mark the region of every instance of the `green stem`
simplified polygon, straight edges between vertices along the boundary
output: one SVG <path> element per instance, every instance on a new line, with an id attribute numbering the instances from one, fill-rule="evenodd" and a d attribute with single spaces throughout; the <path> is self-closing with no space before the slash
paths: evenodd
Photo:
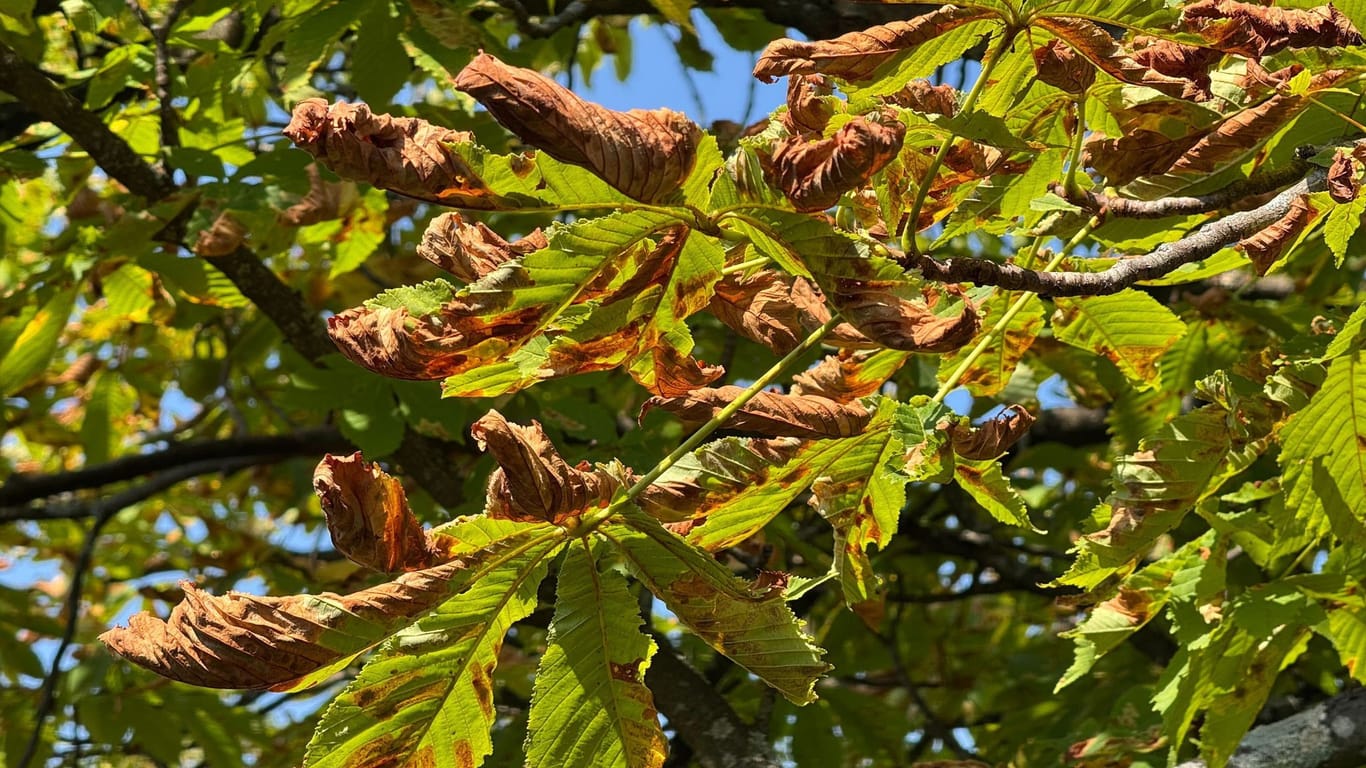
<path id="1" fill-rule="evenodd" d="M 902 250 L 909 254 L 919 253 L 916 237 L 918 229 L 917 224 L 929 189 L 933 184 L 942 163 L 953 143 L 959 137 L 951 132 L 944 139 L 917 189 L 902 237 Z M 979 74 L 958 112 L 961 115 L 970 113 L 974 107 L 996 65 L 1014 38 L 1014 33 L 1008 30 L 998 45 L 991 49 L 983 60 Z"/>
<path id="2" fill-rule="evenodd" d="M 756 258 L 730 265 L 722 268 L 721 272 L 724 276 L 744 271 L 750 268 L 764 265 L 770 262 L 771 258 L 766 256 L 762 256 Z"/>
<path id="3" fill-rule="evenodd" d="M 1070 195 L 1076 195 L 1080 193 L 1076 180 L 1078 170 L 1081 164 L 1081 157 L 1085 132 L 1084 93 L 1072 102 L 1072 107 L 1076 115 L 1076 124 L 1074 128 L 1074 140 L 1069 154 L 1067 171 L 1065 181 L 1065 188 Z"/>
<path id="4" fill-rule="evenodd" d="M 941 386 L 932 398 L 933 402 L 940 402 L 952 391 L 956 388 L 963 375 L 970 369 L 999 335 L 1003 333 L 1010 323 L 1022 310 L 1035 293 L 1027 291 L 1020 294 L 995 324 L 985 333 L 967 356 Z M 1099 223 L 1098 217 L 1093 217 L 1040 271 L 1047 272 L 1056 268 L 1067 255 L 1089 235 Z M 1038 252 L 1038 241 L 1030 248 L 1029 261 L 1032 262 Z"/>

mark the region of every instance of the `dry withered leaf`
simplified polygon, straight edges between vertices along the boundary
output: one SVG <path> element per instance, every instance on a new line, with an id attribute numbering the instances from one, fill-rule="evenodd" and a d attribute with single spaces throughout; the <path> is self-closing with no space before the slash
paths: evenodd
<path id="1" fill-rule="evenodd" d="M 808 280 L 774 270 L 763 270 L 747 277 L 740 272 L 725 276 L 716 284 L 709 310 L 730 328 L 745 337 L 762 344 L 779 354 L 787 354 L 811 331 L 827 322 L 831 316 L 820 290 Z"/>
<path id="2" fill-rule="evenodd" d="M 926 305 L 914 303 L 897 295 L 900 284 L 886 281 L 836 278 L 827 294 L 831 302 L 857 331 L 880 346 L 908 352 L 944 352 L 956 350 L 972 339 L 980 325 L 980 317 L 970 301 L 963 300 L 960 313 L 950 316 L 938 316 L 931 309 L 942 298 L 938 292 L 930 293 Z"/>
<path id="3" fill-rule="evenodd" d="M 340 351 L 358 365 L 389 377 L 412 380 L 437 380 L 453 375 L 481 362 L 496 358 L 535 329 L 545 307 L 534 306 L 489 317 L 479 303 L 483 296 L 452 300 L 431 316 L 414 317 L 404 308 L 360 307 L 347 310 L 328 319 L 328 332 Z"/>
<path id="4" fill-rule="evenodd" d="M 1153 88 L 1165 94 L 1179 98 L 1196 99 L 1202 91 L 1195 82 L 1186 78 L 1168 76 L 1136 60 L 1129 50 L 1112 36 L 1106 29 L 1088 20 L 1074 17 L 1041 16 L 1034 20 L 1035 24 L 1055 34 L 1098 68 L 1123 82 Z"/>
<path id="5" fill-rule="evenodd" d="M 1319 47 L 1323 48 L 1362 44 L 1362 37 L 1347 17 L 1330 4 L 1305 9 L 1272 7 L 1233 0 L 1200 0 L 1183 8 L 1182 23 L 1186 28 L 1199 34 L 1214 48 L 1256 59 L 1287 48 Z"/>
<path id="6" fill-rule="evenodd" d="M 279 220 L 288 226 L 305 226 L 328 220 L 336 219 L 341 214 L 344 184 L 337 182 L 327 182 L 323 180 L 317 163 L 311 163 L 306 170 L 310 185 L 309 191 L 299 202 L 280 213 Z"/>
<path id="7" fill-rule="evenodd" d="M 825 74 L 852 81 L 868 79 L 877 68 L 898 54 L 973 21 L 992 16 L 990 12 L 947 5 L 913 19 L 893 22 L 846 34 L 830 40 L 805 42 L 785 38 L 769 43 L 756 64 L 753 76 L 771 84 L 780 76 Z"/>
<path id="8" fill-rule="evenodd" d="M 708 514 L 737 495 L 764 483 L 772 469 L 786 464 L 802 447 L 803 442 L 795 438 L 722 438 L 691 454 L 645 489 L 637 499 L 637 504 L 651 516 L 668 524 L 675 532 L 686 536 L 689 530 L 704 522 Z"/>
<path id="9" fill-rule="evenodd" d="M 363 461 L 361 452 L 348 456 L 327 455 L 315 470 L 313 482 L 336 549 L 355 563 L 386 573 L 413 571 L 432 567 L 448 559 L 448 549 L 436 538 L 429 535 L 411 511 L 400 483 L 377 466 Z"/>
<path id="10" fill-rule="evenodd" d="M 1293 200 L 1290 208 L 1285 215 L 1267 227 L 1240 241 L 1235 246 L 1248 255 L 1259 275 L 1264 275 L 1280 256 L 1309 225 L 1319 213 L 1310 203 L 1308 195 L 1300 195 Z"/>
<path id="11" fill-rule="evenodd" d="M 836 204 L 843 193 L 862 185 L 896 156 L 901 148 L 905 133 L 905 126 L 899 121 L 881 122 L 864 117 L 857 117 L 845 124 L 830 138 L 808 141 L 798 135 L 778 141 L 763 168 L 769 180 L 787 196 L 797 210 L 808 212 L 824 210 Z"/>
<path id="12" fill-rule="evenodd" d="M 974 428 L 955 423 L 949 427 L 951 445 L 956 454 L 970 460 L 984 460 L 997 458 L 1026 433 L 1035 420 L 1023 406 L 1016 404 L 1010 406 L 995 418 Z"/>
<path id="13" fill-rule="evenodd" d="M 481 222 L 467 223 L 458 212 L 448 212 L 434 218 L 429 224 L 417 249 L 418 255 L 467 283 L 475 282 L 506 262 L 548 246 L 546 237 L 539 228 L 517 241 L 509 242 Z"/>
<path id="14" fill-rule="evenodd" d="M 927 79 L 915 79 L 898 91 L 885 98 L 887 102 L 925 114 L 937 114 L 951 117 L 957 113 L 958 105 L 958 92 L 950 85 L 932 85 Z"/>
<path id="15" fill-rule="evenodd" d="M 496 410 L 491 410 L 472 425 L 471 432 L 481 450 L 488 450 L 499 466 L 489 478 L 487 512 L 491 517 L 516 521 L 561 523 L 589 509 L 606 505 L 620 483 L 605 471 L 593 469 L 585 462 L 573 468 L 561 457 L 536 420 L 529 427 L 511 423 Z"/>
<path id="16" fill-rule="evenodd" d="M 164 677 L 198 686 L 241 689 L 282 688 L 314 671 L 366 649 L 371 643 L 346 625 L 358 620 L 370 626 L 397 627 L 430 610 L 449 596 L 453 575 L 469 566 L 464 560 L 458 559 L 431 568 L 402 574 L 392 581 L 346 595 L 329 594 L 264 597 L 235 593 L 215 597 L 197 589 L 192 582 L 182 582 L 184 598 L 164 621 L 145 611 L 130 618 L 127 628 L 113 628 L 99 637 L 113 652 Z"/>
<path id="17" fill-rule="evenodd" d="M 1339 149 L 1335 154 L 1326 179 L 1327 190 L 1334 201 L 1340 203 L 1347 203 L 1353 201 L 1359 193 L 1359 183 L 1351 152 Z"/>
<path id="18" fill-rule="evenodd" d="M 1209 70 L 1222 56 L 1221 52 L 1213 49 L 1189 45 L 1151 36 L 1138 36 L 1133 39 L 1134 57 L 1139 63 L 1167 76 L 1189 80 L 1195 84 L 1196 90 L 1193 95 L 1197 101 L 1206 101 L 1212 98 Z"/>
<path id="19" fill-rule="evenodd" d="M 768 437 L 793 437 L 813 439 L 850 437 L 861 433 L 871 418 L 866 408 L 856 404 L 843 404 L 823 397 L 786 395 L 770 392 L 759 392 L 725 423 L 723 428 L 754 433 Z M 728 385 L 717 388 L 703 388 L 679 397 L 652 397 L 642 405 L 640 417 L 655 408 L 663 408 L 689 423 L 702 423 L 713 417 L 745 391 L 742 387 Z"/>
<path id="20" fill-rule="evenodd" d="M 786 102 L 788 109 L 781 119 L 783 126 L 793 135 L 822 132 L 835 111 L 833 106 L 822 97 L 831 95 L 833 89 L 828 80 L 820 75 L 794 75 L 789 77 Z"/>
<path id="21" fill-rule="evenodd" d="M 889 365 L 884 371 L 872 374 L 865 370 L 865 363 L 875 352 L 844 349 L 835 355 L 826 356 L 816 366 L 794 376 L 791 391 L 792 395 L 815 395 L 843 403 L 847 403 L 878 392 L 898 367 Z"/>
<path id="22" fill-rule="evenodd" d="M 1204 136 L 1204 131 L 1175 139 L 1157 131 L 1138 129 L 1126 133 L 1117 139 L 1096 132 L 1085 140 L 1084 163 L 1102 174 L 1109 185 L 1122 186 L 1142 176 L 1159 175 L 1165 172 Z"/>
<path id="23" fill-rule="evenodd" d="M 201 230 L 192 249 L 195 254 L 202 257 L 218 257 L 230 255 L 241 246 L 246 236 L 246 226 L 228 212 L 224 212 L 219 215 L 208 229 Z"/>
<path id="24" fill-rule="evenodd" d="M 1085 91 L 1095 81 L 1095 67 L 1062 40 L 1055 39 L 1034 49 L 1032 53 L 1039 80 L 1069 93 L 1079 94 Z"/>
<path id="25" fill-rule="evenodd" d="M 472 134 L 436 126 L 420 119 L 373 114 L 365 104 L 329 103 L 322 99 L 314 98 L 302 101 L 295 107 L 292 119 L 284 132 L 296 145 L 308 152 L 340 176 L 365 181 L 375 186 L 432 203 L 484 210 L 513 207 L 492 192 L 462 158 L 445 145 L 471 142 Z"/>
<path id="26" fill-rule="evenodd" d="M 1260 104 L 1233 114 L 1204 136 L 1172 164 L 1170 173 L 1208 173 L 1217 170 L 1221 163 L 1231 158 L 1241 156 L 1257 146 L 1260 142 L 1285 126 L 1291 117 L 1309 104 L 1307 95 L 1334 85 L 1349 74 L 1344 70 L 1329 70 L 1312 76 L 1306 95 L 1295 95 L 1278 92 Z"/>
<path id="27" fill-rule="evenodd" d="M 693 168 L 702 130 L 682 114 L 666 109 L 618 112 L 587 102 L 537 71 L 507 65 L 490 55 L 481 53 L 457 75 L 454 86 L 482 103 L 494 118 L 525 142 L 559 160 L 588 168 L 622 193 L 645 202 L 658 202 L 674 194 Z"/>

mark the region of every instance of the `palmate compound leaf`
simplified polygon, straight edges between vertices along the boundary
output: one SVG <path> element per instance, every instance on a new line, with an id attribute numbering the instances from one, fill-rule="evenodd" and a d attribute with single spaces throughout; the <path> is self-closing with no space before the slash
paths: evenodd
<path id="1" fill-rule="evenodd" d="M 451 539 L 448 562 L 397 576 L 391 581 L 346 595 L 331 594 L 261 597 L 235 593 L 212 597 L 185 583 L 185 599 L 164 621 L 144 612 L 132 617 L 127 628 L 114 628 L 100 637 L 112 651 L 162 676 L 195 685 L 220 688 L 295 690 L 315 686 L 403 627 L 498 570 L 529 547 L 554 545 L 562 534 L 555 526 L 495 522 L 495 528 L 477 520 L 447 527 L 440 532 Z"/>
<path id="2" fill-rule="evenodd" d="M 667 755 L 667 741 L 660 726 L 650 689 L 644 684 L 644 675 L 657 648 L 655 642 L 641 631 L 639 606 L 618 566 L 617 552 L 603 539 L 592 535 L 570 544 L 559 572 L 555 611 L 546 648 L 536 673 L 528 721 L 527 766 L 602 766 L 606 768 L 659 768 Z"/>
<path id="3" fill-rule="evenodd" d="M 336 768 L 360 765 L 427 766 L 435 768 L 466 768 L 479 765 L 492 749 L 490 733 L 495 720 L 493 676 L 505 634 L 512 624 L 530 614 L 537 606 L 537 587 L 546 575 L 549 563 L 564 541 L 564 531 L 548 524 L 530 524 L 480 517 L 457 522 L 443 530 L 471 546 L 498 547 L 500 554 L 457 599 L 446 600 L 435 611 L 395 635 L 369 660 L 359 675 L 326 709 L 310 742 L 305 763 L 306 768 Z"/>
<path id="4" fill-rule="evenodd" d="M 1169 309 L 1147 294 L 1133 289 L 1127 289 L 1116 294 L 1075 299 L 1054 299 L 1056 308 L 1051 324 L 1057 338 L 1065 343 L 1108 358 L 1137 386 L 1144 389 L 1155 386 L 1159 383 L 1157 361 L 1186 331 L 1185 324 Z"/>
<path id="5" fill-rule="evenodd" d="M 822 652 L 803 631 L 799 621 L 784 601 L 782 583 L 759 581 L 750 583 L 736 577 L 722 564 L 668 530 L 632 505 L 623 509 L 623 522 L 605 524 L 596 532 L 617 547 L 632 574 L 643 583 L 700 639 L 774 688 L 796 705 L 814 701 L 814 683 L 831 667 L 820 660 Z"/>
<path id="6" fill-rule="evenodd" d="M 1281 433 L 1282 449 L 1279 461 L 1283 470 L 1287 509 L 1293 510 L 1297 523 L 1312 532 L 1330 530 L 1341 539 L 1359 545 L 1366 527 L 1366 351 L 1357 351 L 1335 358 L 1328 366 L 1327 378 L 1306 407 L 1291 416 Z"/>

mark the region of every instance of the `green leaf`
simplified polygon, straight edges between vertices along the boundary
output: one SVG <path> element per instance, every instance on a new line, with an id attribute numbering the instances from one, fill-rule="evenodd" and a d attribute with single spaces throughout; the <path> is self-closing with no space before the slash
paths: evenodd
<path id="1" fill-rule="evenodd" d="M 108 309 L 112 312 L 122 315 L 132 322 L 147 322 L 149 318 L 149 311 L 155 304 L 153 293 L 153 275 L 135 264 L 125 264 L 102 280 L 102 286 Z"/>
<path id="2" fill-rule="evenodd" d="M 1360 543 L 1366 528 L 1366 350 L 1337 357 L 1331 362 L 1323 385 L 1304 409 L 1292 415 L 1281 432 L 1282 448 L 1280 464 L 1284 472 L 1287 507 L 1293 511 L 1300 524 L 1311 531 L 1330 529 L 1343 540 Z"/>
<path id="3" fill-rule="evenodd" d="M 794 703 L 805 704 L 815 699 L 814 684 L 830 667 L 819 660 L 823 651 L 812 643 L 782 597 L 782 590 L 779 584 L 747 583 L 737 578 L 713 558 L 667 530 L 632 506 L 625 510 L 626 523 L 605 525 L 598 531 L 620 550 L 633 574 L 667 605 L 682 623 L 706 643 L 770 685 Z"/>
<path id="4" fill-rule="evenodd" d="M 520 524 L 480 517 L 457 523 L 441 530 L 469 548 L 481 547 L 498 553 L 497 558 L 478 570 L 467 590 L 386 642 L 355 679 L 326 710 L 309 744 L 305 765 L 314 768 L 385 763 L 393 766 L 477 767 L 492 749 L 490 731 L 495 720 L 493 674 L 507 628 L 536 609 L 538 584 L 544 579 L 550 559 L 562 545 L 562 537 L 548 534 L 552 526 Z"/>
<path id="5" fill-rule="evenodd" d="M 954 468 L 954 477 L 959 486 L 965 491 L 997 520 L 1008 525 L 1033 529 L 1028 512 L 1021 497 L 1003 473 L 998 460 L 971 461 L 958 456 Z"/>
<path id="6" fill-rule="evenodd" d="M 81 442 L 87 466 L 105 462 L 114 456 L 120 437 L 119 431 L 115 427 L 115 420 L 124 418 L 133 411 L 136 404 L 136 394 L 117 374 L 106 370 L 96 374 L 91 393 L 86 403 L 85 414 L 80 427 Z"/>
<path id="7" fill-rule="evenodd" d="M 366 306 L 391 309 L 406 308 L 413 316 L 421 316 L 434 313 L 454 297 L 459 289 L 445 279 L 438 278 L 411 285 L 407 285 L 389 289 L 367 301 Z"/>
<path id="8" fill-rule="evenodd" d="M 661 729 L 651 693 L 643 678 L 656 648 L 655 642 L 640 631 L 641 620 L 637 601 L 628 590 L 624 576 L 616 569 L 616 556 L 609 544 L 595 536 L 571 544 L 559 572 L 555 611 L 546 648 L 537 671 L 528 724 L 527 766 L 586 765 L 627 768 L 658 768 L 667 756 L 667 741 Z"/>
<path id="9" fill-rule="evenodd" d="M 1366 213 L 1366 197 L 1358 196 L 1348 203 L 1332 205 L 1324 221 L 1324 240 L 1335 257 L 1335 266 L 1341 267 L 1348 250 L 1348 244 L 1360 226 L 1363 214 Z"/>
<path id="10" fill-rule="evenodd" d="M 1052 321 L 1052 327 L 1058 339 L 1068 344 L 1103 356 L 1113 361 L 1128 378 L 1144 389 L 1158 384 L 1157 360 L 1185 333 L 1185 325 L 1166 307 L 1144 293 L 1131 288 L 1112 295 L 1075 299 L 1055 298 L 1056 312 Z"/>
<path id="11" fill-rule="evenodd" d="M 938 379 L 942 384 L 962 366 L 984 335 L 994 330 L 1011 306 L 1023 296 L 1024 302 L 1019 311 L 1010 316 L 1002 330 L 993 334 L 992 342 L 964 371 L 958 378 L 958 382 L 976 396 L 994 396 L 1004 389 L 1022 358 L 1036 339 L 1044 324 L 1044 305 L 1035 295 L 1012 291 L 998 291 L 978 307 L 984 321 L 982 330 L 977 338 L 958 350 L 940 359 Z"/>
<path id="12" fill-rule="evenodd" d="M 1342 325 L 1338 332 L 1328 346 L 1323 359 L 1326 360 L 1344 356 L 1359 350 L 1366 346 L 1366 303 L 1362 303 L 1357 307 Z"/>
<path id="13" fill-rule="evenodd" d="M 362 99 L 376 105 L 389 103 L 402 84 L 407 81 L 413 69 L 411 60 L 397 40 L 404 26 L 401 16 L 396 16 L 388 0 L 374 0 L 367 11 L 359 16 L 356 39 L 352 45 L 350 68 L 353 84 Z"/>
<path id="14" fill-rule="evenodd" d="M 27 312 L 0 323 L 0 339 L 12 340 L 12 344 L 0 360 L 0 396 L 9 396 L 17 393 L 43 373 L 56 351 L 61 335 L 75 304 L 76 290 L 73 288 L 57 292 L 36 312 Z"/>

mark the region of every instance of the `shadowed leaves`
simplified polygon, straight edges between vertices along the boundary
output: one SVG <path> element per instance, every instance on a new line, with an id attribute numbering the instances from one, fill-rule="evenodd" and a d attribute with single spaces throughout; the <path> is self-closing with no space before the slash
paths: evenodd
<path id="1" fill-rule="evenodd" d="M 631 198 L 647 202 L 659 202 L 675 194 L 693 167 L 702 131 L 682 114 L 667 110 L 616 112 L 585 101 L 536 71 L 509 66 L 482 52 L 458 74 L 454 85 L 483 104 L 496 119 L 526 143 L 559 160 L 585 167 Z"/>
<path id="2" fill-rule="evenodd" d="M 315 98 L 302 101 L 295 107 L 291 121 L 284 131 L 286 136 L 342 177 L 365 181 L 377 187 L 429 202 L 466 208 L 489 209 L 505 207 L 505 203 L 487 187 L 476 172 L 447 145 L 472 142 L 472 134 L 436 126 L 419 119 L 373 114 L 365 104 L 329 103 L 322 99 Z"/>
<path id="3" fill-rule="evenodd" d="M 842 404 L 824 397 L 788 395 L 761 391 L 738 410 L 722 427 L 729 429 L 750 432 L 769 437 L 830 438 L 849 437 L 860 433 L 871 418 L 866 408 L 857 404 Z M 656 407 L 669 411 L 687 423 L 702 423 L 712 418 L 745 391 L 743 387 L 725 386 L 718 388 L 704 388 L 680 397 L 652 397 L 642 405 L 641 416 Z"/>
<path id="4" fill-rule="evenodd" d="M 1182 21 L 1185 27 L 1200 34 L 1214 48 L 1256 59 L 1287 48 L 1328 47 L 1361 45 L 1362 37 L 1345 15 L 1329 4 L 1311 8 L 1280 8 L 1230 0 L 1200 0 L 1183 8 Z"/>
<path id="5" fill-rule="evenodd" d="M 487 511 L 492 518 L 532 522 L 548 522 L 559 524 L 591 507 L 605 506 L 620 483 L 602 469 L 593 469 L 585 462 L 573 468 L 561 457 L 536 421 L 529 427 L 510 423 L 499 413 L 492 410 L 473 424 L 471 432 L 480 448 L 491 453 L 499 467 L 489 477 Z"/>
<path id="6" fill-rule="evenodd" d="M 846 34 L 830 40 L 808 42 L 786 39 L 774 41 L 765 49 L 754 69 L 754 76 L 765 82 L 774 82 L 779 76 L 825 74 L 852 81 L 868 79 L 880 66 L 900 54 L 972 21 L 990 17 L 990 12 L 947 5 L 910 20 L 893 22 Z"/>
<path id="7" fill-rule="evenodd" d="M 398 481 L 375 466 L 363 461 L 359 451 L 348 457 L 327 455 L 315 470 L 313 482 L 335 547 L 355 563 L 386 573 L 420 570 L 434 566 L 447 559 L 450 542 L 426 533 L 409 508 L 406 495 Z"/>
<path id="8" fill-rule="evenodd" d="M 218 216 L 210 227 L 199 232 L 192 251 L 197 255 L 210 258 L 230 255 L 242 245 L 247 233 L 247 227 L 230 213 L 224 212 Z"/>
<path id="9" fill-rule="evenodd" d="M 520 240 L 508 242 L 481 222 L 467 223 L 459 213 L 451 212 L 435 217 L 428 226 L 416 251 L 418 255 L 467 283 L 473 283 L 487 275 L 505 263 L 547 246 L 547 238 L 538 228 Z"/>
<path id="10" fill-rule="evenodd" d="M 823 210 L 836 204 L 843 193 L 860 186 L 895 157 L 900 150 L 905 133 L 905 126 L 898 121 L 884 123 L 864 117 L 856 117 L 844 125 L 831 137 L 810 142 L 798 135 L 778 141 L 765 164 L 765 170 L 772 184 L 783 191 L 797 210 L 809 212 Z"/>

